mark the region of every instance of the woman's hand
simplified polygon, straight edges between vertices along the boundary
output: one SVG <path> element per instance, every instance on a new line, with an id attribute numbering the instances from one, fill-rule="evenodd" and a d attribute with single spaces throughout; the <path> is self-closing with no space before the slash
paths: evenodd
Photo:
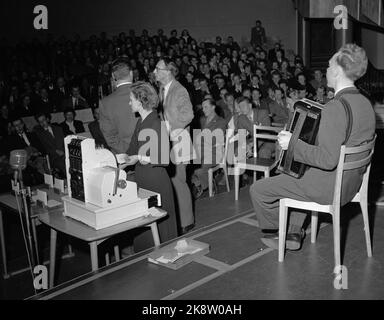
<path id="1" fill-rule="evenodd" d="M 137 163 L 138 159 L 138 155 L 135 155 L 129 156 L 126 154 L 119 154 L 118 160 L 119 164 L 119 168 L 122 169 L 127 168 L 125 167 L 131 166 Z"/>

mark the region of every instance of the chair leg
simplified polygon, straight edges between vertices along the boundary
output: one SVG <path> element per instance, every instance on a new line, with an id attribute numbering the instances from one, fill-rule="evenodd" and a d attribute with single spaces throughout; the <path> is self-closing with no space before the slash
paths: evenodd
<path id="1" fill-rule="evenodd" d="M 240 171 L 239 167 L 235 165 L 234 168 L 234 172 L 235 188 L 235 198 L 236 202 L 238 200 L 239 192 L 239 185 L 240 175 Z"/>
<path id="2" fill-rule="evenodd" d="M 224 174 L 226 182 L 227 193 L 228 192 L 230 192 L 230 188 L 227 169 L 226 167 L 223 167 Z"/>
<path id="3" fill-rule="evenodd" d="M 213 172 L 210 168 L 208 171 L 208 181 L 209 193 L 209 197 L 212 197 L 213 195 Z"/>
<path id="4" fill-rule="evenodd" d="M 314 211 L 313 211 L 311 217 L 311 243 L 316 243 L 317 232 L 318 226 L 318 212 Z"/>
<path id="5" fill-rule="evenodd" d="M 367 199 L 361 199 L 360 204 L 360 205 L 362 211 L 364 223 L 364 227 L 366 240 L 367 252 L 368 257 L 372 257 L 372 250 L 370 234 L 369 222 L 368 209 Z"/>
<path id="6" fill-rule="evenodd" d="M 253 174 L 253 182 L 254 184 L 257 179 L 257 171 L 254 171 Z"/>
<path id="7" fill-rule="evenodd" d="M 288 208 L 289 207 L 285 206 L 284 202 L 280 200 L 279 217 L 279 243 L 278 256 L 278 260 L 280 262 L 284 262 L 285 248 L 286 235 L 287 223 Z"/>
<path id="8" fill-rule="evenodd" d="M 332 216 L 333 216 L 333 223 L 334 243 L 334 251 L 335 263 L 335 267 L 341 266 L 341 261 L 340 242 L 340 212 L 338 211 L 339 212 L 334 212 Z"/>

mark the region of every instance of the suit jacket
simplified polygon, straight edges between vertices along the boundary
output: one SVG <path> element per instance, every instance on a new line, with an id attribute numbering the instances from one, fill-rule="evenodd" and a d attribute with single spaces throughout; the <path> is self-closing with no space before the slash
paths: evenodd
<path id="1" fill-rule="evenodd" d="M 181 143 L 175 144 L 174 154 L 178 161 L 188 161 L 195 157 L 193 146 L 189 133 L 189 125 L 194 117 L 192 104 L 188 92 L 177 80 L 173 80 L 170 86 L 164 101 L 163 102 L 163 118 L 169 122 L 171 133 L 171 141 L 177 141 L 181 138 Z M 179 148 L 182 150 L 181 155 L 178 153 Z"/>
<path id="2" fill-rule="evenodd" d="M 266 41 L 266 35 L 264 27 L 257 28 L 255 25 L 251 30 L 251 44 L 254 45 L 261 45 L 265 43 Z"/>
<path id="3" fill-rule="evenodd" d="M 13 150 L 20 149 L 26 149 L 29 147 L 35 148 L 38 151 L 44 153 L 44 150 L 40 141 L 34 132 L 30 132 L 26 131 L 25 133 L 30 143 L 30 147 L 26 144 L 25 140 L 16 133 L 14 133 L 7 137 L 7 147 L 9 153 Z"/>
<path id="4" fill-rule="evenodd" d="M 100 128 L 100 124 L 98 120 L 95 120 L 88 124 L 88 126 L 89 130 L 92 136 L 95 140 L 95 143 L 98 145 L 103 145 L 105 149 L 106 148 L 109 148 L 107 143 Z"/>
<path id="5" fill-rule="evenodd" d="M 269 108 L 272 119 L 272 122 L 278 123 L 287 124 L 290 117 L 290 113 L 285 101 L 284 100 L 284 105 L 286 106 L 283 107 L 276 102 L 277 101 L 273 101 L 269 104 Z"/>
<path id="6" fill-rule="evenodd" d="M 294 160 L 307 164 L 311 166 L 297 182 L 310 198 L 321 204 L 328 204 L 332 202 L 336 170 L 339 158 L 340 149 L 346 137 L 347 125 L 347 118 L 345 110 L 341 103 L 336 99 L 342 95 L 349 102 L 352 112 L 352 128 L 350 137 L 346 143 L 347 146 L 357 146 L 368 140 L 372 139 L 375 132 L 375 114 L 371 104 L 367 98 L 357 92 L 357 88 L 345 88 L 336 94 L 335 98 L 327 103 L 322 111 L 320 123 L 317 138 L 315 144 L 311 145 L 299 140 L 293 145 Z M 350 201 L 354 196 L 360 187 L 365 169 L 351 170 L 344 172 L 341 201 L 342 205 Z M 353 157 L 349 160 L 356 160 L 356 154 Z M 357 159 L 362 157 L 358 154 Z"/>
<path id="7" fill-rule="evenodd" d="M 194 143 L 197 153 L 202 164 L 215 164 L 221 161 L 223 157 L 224 153 L 225 139 L 225 132 L 227 125 L 227 121 L 216 114 L 213 119 L 207 124 L 205 116 L 202 121 L 202 129 L 201 134 L 196 136 L 194 139 Z M 209 137 L 204 134 L 203 130 L 208 130 L 213 133 L 216 130 L 222 131 L 221 132 L 223 139 L 222 141 L 216 140 L 215 138 L 209 139 Z M 213 137 L 217 135 L 216 134 L 211 136 Z M 211 157 L 211 159 L 208 158 Z"/>
<path id="8" fill-rule="evenodd" d="M 135 129 L 137 120 L 130 107 L 130 85 L 126 84 L 118 87 L 114 92 L 101 100 L 99 107 L 99 111 L 100 117 L 99 122 L 101 131 L 108 145 L 114 153 L 126 153 Z"/>
<path id="9" fill-rule="evenodd" d="M 63 131 L 61 127 L 57 125 L 51 125 L 52 130 L 54 136 L 51 135 L 49 131 L 45 130 L 44 128 L 38 125 L 33 129 L 41 143 L 45 153 L 49 155 L 52 160 L 58 156 L 56 150 L 64 151 L 64 135 Z"/>
<path id="10" fill-rule="evenodd" d="M 253 125 L 255 124 L 259 124 L 265 126 L 270 126 L 271 124 L 270 118 L 267 110 L 263 109 L 253 109 L 253 122 L 245 115 L 241 115 L 238 117 L 237 124 L 237 128 L 240 129 L 246 129 L 253 137 Z"/>
<path id="11" fill-rule="evenodd" d="M 69 91 L 66 87 L 65 90 L 65 94 L 62 92 L 57 88 L 56 88 L 52 90 L 51 95 L 53 99 L 54 104 L 55 104 L 57 109 L 62 108 L 63 101 L 69 96 Z M 57 110 L 57 111 L 61 111 L 64 109 L 59 109 L 61 110 Z"/>
<path id="12" fill-rule="evenodd" d="M 71 97 L 64 99 L 62 103 L 62 110 L 64 110 L 68 108 L 77 109 L 84 109 L 89 107 L 89 106 L 88 102 L 84 99 L 82 98 L 78 98 L 78 104 L 76 107 L 73 103 L 73 100 L 72 95 Z"/>
<path id="13" fill-rule="evenodd" d="M 73 123 L 75 128 L 75 132 L 72 132 L 66 122 L 64 121 L 61 123 L 60 124 L 63 130 L 64 136 L 76 134 L 85 132 L 85 129 L 82 121 L 78 120 L 74 120 Z"/>

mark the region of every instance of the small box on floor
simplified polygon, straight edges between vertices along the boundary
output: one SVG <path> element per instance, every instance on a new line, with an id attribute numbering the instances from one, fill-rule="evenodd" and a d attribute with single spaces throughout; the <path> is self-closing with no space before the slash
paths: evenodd
<path id="1" fill-rule="evenodd" d="M 148 261 L 157 264 L 176 270 L 189 263 L 199 256 L 207 254 L 210 250 L 209 244 L 186 238 L 183 238 L 164 247 L 160 248 L 156 250 L 148 256 Z"/>

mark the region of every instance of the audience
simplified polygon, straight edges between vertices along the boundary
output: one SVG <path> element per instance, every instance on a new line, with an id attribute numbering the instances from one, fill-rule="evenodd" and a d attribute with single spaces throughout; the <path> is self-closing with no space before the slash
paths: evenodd
<path id="1" fill-rule="evenodd" d="M 277 43 L 268 48 L 265 31 L 259 19 L 252 30 L 251 47 L 240 47 L 230 34 L 226 38 L 219 35 L 212 42 L 197 42 L 187 30 L 173 30 L 167 36 L 162 28 L 152 35 L 145 29 L 139 37 L 133 30 L 108 37 L 105 32 L 82 39 L 77 34 L 73 38 L 49 36 L 45 42 L 38 40 L 11 45 L 4 45 L 0 53 L 1 61 L 9 61 L 0 74 L 0 102 L 1 106 L 0 123 L 0 141 L 5 139 L 14 129 L 10 122 L 10 118 L 45 114 L 49 124 L 49 114 L 65 111 L 66 120 L 60 124 L 64 135 L 81 133 L 85 131 L 82 123 L 74 119 L 76 109 L 91 107 L 94 111 L 95 121 L 88 126 L 97 143 L 107 146 L 98 134 L 97 110 L 100 99 L 112 93 L 111 70 L 115 59 L 124 58 L 128 60 L 132 71 L 133 81 L 144 80 L 150 82 L 158 92 L 159 86 L 153 73 L 159 59 L 165 57 L 174 61 L 176 66 L 175 78 L 183 84 L 189 93 L 193 105 L 194 117 L 191 128 L 199 128 L 205 119 L 202 103 L 205 98 L 212 97 L 216 106 L 215 113 L 217 117 L 222 117 L 229 126 L 236 127 L 238 119 L 234 99 L 243 96 L 251 98 L 253 108 L 268 110 L 272 116 L 271 121 L 287 123 L 289 114 L 293 112 L 293 101 L 306 97 L 313 98 L 323 104 L 334 94 L 325 87 L 325 78 L 323 72 L 317 68 L 313 75 L 306 70 L 301 57 L 286 54 L 282 43 Z M 287 95 L 287 102 L 282 96 Z"/>

